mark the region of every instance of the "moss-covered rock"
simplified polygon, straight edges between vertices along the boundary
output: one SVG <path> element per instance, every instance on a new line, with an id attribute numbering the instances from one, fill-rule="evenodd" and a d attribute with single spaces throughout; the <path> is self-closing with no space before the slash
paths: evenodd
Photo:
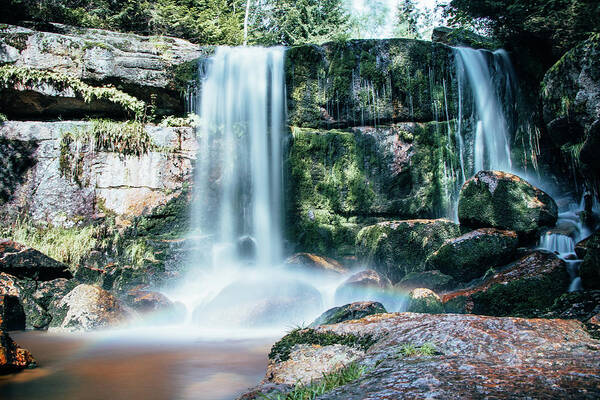
<path id="1" fill-rule="evenodd" d="M 426 258 L 438 250 L 445 240 L 460 236 L 460 229 L 458 225 L 448 220 L 442 219 L 436 220 L 411 220 L 382 222 L 362 229 L 357 237 L 357 244 L 359 257 L 363 262 L 389 278 L 393 282 L 397 282 L 410 272 L 418 272 L 426 270 Z"/>
<path id="2" fill-rule="evenodd" d="M 600 289 L 600 231 L 597 232 L 591 237 L 586 240 L 586 248 L 584 257 L 580 267 L 580 274 L 583 286 L 587 289 Z"/>
<path id="3" fill-rule="evenodd" d="M 513 260 L 518 246 L 518 239 L 516 233 L 509 231 L 504 231 L 492 228 L 481 228 L 447 241 L 426 260 L 433 268 L 452 276 L 458 281 L 467 282 L 475 278 L 483 276 L 489 268 L 505 264 Z"/>
<path id="4" fill-rule="evenodd" d="M 409 295 L 409 301 L 407 309 L 408 312 L 436 314 L 443 313 L 444 309 L 440 297 L 436 293 L 429 289 L 422 288 L 418 288 L 411 291 Z"/>
<path id="5" fill-rule="evenodd" d="M 394 287 L 400 290 L 410 290 L 418 288 L 425 288 L 437 291 L 450 289 L 455 285 L 455 281 L 453 277 L 442 273 L 438 270 L 430 270 L 432 271 L 414 272 L 409 273 L 402 278 Z"/>
<path id="6" fill-rule="evenodd" d="M 540 310 L 544 310 L 552 305 L 557 298 L 567 291 L 570 281 L 565 262 L 550 252 L 534 251 L 492 276 L 477 283 L 470 287 L 445 294 L 442 299 L 446 313 L 468 313 L 499 316 L 532 316 L 539 315 Z"/>
<path id="7" fill-rule="evenodd" d="M 339 304 L 361 301 L 378 301 L 382 302 L 388 299 L 387 291 L 392 287 L 390 280 L 376 271 L 372 270 L 363 270 L 351 276 L 338 286 L 335 293 L 335 302 Z"/>
<path id="8" fill-rule="evenodd" d="M 558 209 L 556 203 L 549 195 L 515 175 L 509 173 L 497 171 L 480 171 L 463 185 L 460 194 L 458 206 L 458 214 L 461 225 L 474 228 L 489 227 L 511 230 L 525 236 L 530 236 L 536 233 L 540 228 L 554 226 L 558 217 Z"/>
<path id="9" fill-rule="evenodd" d="M 455 114 L 456 87 L 451 84 L 454 64 L 451 48 L 437 43 L 406 39 L 385 40 L 356 40 L 328 43 L 322 46 L 307 45 L 290 48 L 286 54 L 286 70 L 288 93 L 289 116 L 291 124 L 306 127 L 335 127 L 377 124 L 398 121 L 431 121 L 437 119 L 439 111 L 447 107 L 451 119 Z"/>
<path id="10" fill-rule="evenodd" d="M 387 312 L 384 306 L 379 302 L 367 301 L 365 302 L 356 302 L 333 308 L 320 315 L 310 326 L 314 327 L 327 324 L 333 324 L 345 321 L 360 319 L 366 316 L 376 314 Z"/>
<path id="11" fill-rule="evenodd" d="M 336 257 L 354 256 L 356 237 L 361 228 L 380 221 L 387 216 L 402 218 L 428 218 L 446 215 L 451 201 L 445 193 L 452 193 L 456 185 L 456 180 L 444 172 L 452 168 L 454 154 L 448 149 L 446 124 L 436 123 L 419 124 L 415 123 L 404 123 L 386 127 L 324 130 L 293 128 L 288 160 L 290 176 L 289 191 L 288 235 L 298 246 L 298 250 Z"/>

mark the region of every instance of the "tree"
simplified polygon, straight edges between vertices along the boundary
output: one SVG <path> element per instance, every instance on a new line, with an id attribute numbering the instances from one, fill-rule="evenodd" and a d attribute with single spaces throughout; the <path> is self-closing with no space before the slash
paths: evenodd
<path id="1" fill-rule="evenodd" d="M 419 38 L 418 23 L 420 15 L 418 8 L 417 10 L 414 0 L 401 0 L 397 8 L 397 23 L 393 34 L 398 37 L 413 38 Z"/>

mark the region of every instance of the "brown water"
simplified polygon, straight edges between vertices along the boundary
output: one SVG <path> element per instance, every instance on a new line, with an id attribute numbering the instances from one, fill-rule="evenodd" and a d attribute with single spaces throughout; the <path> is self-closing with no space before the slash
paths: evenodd
<path id="1" fill-rule="evenodd" d="M 167 399 L 222 400 L 235 398 L 246 389 L 255 385 L 264 377 L 268 351 L 277 338 L 269 338 L 216 341 L 186 338 L 174 340 L 127 337 L 123 338 L 97 337 L 89 335 L 76 335 L 62 336 L 39 332 L 14 332 L 10 334 L 17 343 L 31 351 L 41 367 L 0 378 L 0 400 L 19 399 L 28 400 L 47 399 L 108 400 L 133 399 L 158 400 Z"/>

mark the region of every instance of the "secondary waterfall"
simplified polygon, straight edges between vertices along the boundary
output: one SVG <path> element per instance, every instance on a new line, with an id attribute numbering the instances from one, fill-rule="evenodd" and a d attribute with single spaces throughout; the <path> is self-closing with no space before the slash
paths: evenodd
<path id="1" fill-rule="evenodd" d="M 465 107 L 465 93 L 469 93 L 472 97 L 473 104 L 471 112 L 471 127 L 474 131 L 473 138 L 472 160 L 473 164 L 472 174 L 485 169 L 512 171 L 512 165 L 510 155 L 510 147 L 511 127 L 505 112 L 504 104 L 514 102 L 514 76 L 509 57 L 504 50 L 498 50 L 493 52 L 462 47 L 456 47 L 454 51 L 458 83 L 459 105 L 459 124 L 458 131 L 462 129 L 463 110 L 468 111 Z M 465 169 L 461 157 L 461 168 Z"/>
<path id="2" fill-rule="evenodd" d="M 257 263 L 262 266 L 281 262 L 282 164 L 282 130 L 285 112 L 285 93 L 283 72 L 284 48 L 237 48 L 219 47 L 208 62 L 195 112 L 200 116 L 201 125 L 197 130 L 199 149 L 195 181 L 197 199 L 193 211 L 193 226 L 213 238 L 212 242 L 217 248 L 224 249 L 217 257 L 231 256 L 255 258 Z"/>

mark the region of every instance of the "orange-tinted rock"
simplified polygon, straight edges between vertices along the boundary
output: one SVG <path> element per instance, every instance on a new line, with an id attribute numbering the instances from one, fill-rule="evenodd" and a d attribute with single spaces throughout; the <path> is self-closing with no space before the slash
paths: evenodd
<path id="1" fill-rule="evenodd" d="M 567 291 L 570 280 L 566 268 L 565 262 L 550 252 L 534 251 L 487 279 L 474 286 L 445 294 L 442 298 L 446 312 L 461 313 L 469 313 L 500 316 L 520 314 L 531 315 L 552 305 L 555 299 Z"/>
<path id="2" fill-rule="evenodd" d="M 295 266 L 311 271 L 325 272 L 328 273 L 343 274 L 348 272 L 348 270 L 335 260 L 331 258 L 319 256 L 315 254 L 307 253 L 297 253 L 288 258 L 285 262 L 286 265 Z"/>
<path id="3" fill-rule="evenodd" d="M 352 334 L 358 336 L 370 335 L 377 340 L 356 362 L 365 367 L 366 373 L 356 380 L 317 397 L 326 400 L 403 399 L 439 398 L 444 399 L 517 398 L 597 398 L 600 394 L 600 342 L 591 338 L 580 321 L 487 317 L 471 315 L 395 313 L 371 315 L 362 319 L 317 327 L 319 333 Z M 419 347 L 426 343 L 433 345 L 437 351 L 432 355 L 403 355 L 401 349 L 407 345 Z M 296 370 L 302 370 L 296 363 L 303 361 L 291 354 L 290 361 Z M 265 383 L 270 383 L 268 375 Z"/>
<path id="4" fill-rule="evenodd" d="M 16 372 L 28 368 L 34 368 L 38 365 L 29 351 L 18 346 L 10 337 L 8 333 L 0 331 L 0 374 L 6 374 Z"/>

